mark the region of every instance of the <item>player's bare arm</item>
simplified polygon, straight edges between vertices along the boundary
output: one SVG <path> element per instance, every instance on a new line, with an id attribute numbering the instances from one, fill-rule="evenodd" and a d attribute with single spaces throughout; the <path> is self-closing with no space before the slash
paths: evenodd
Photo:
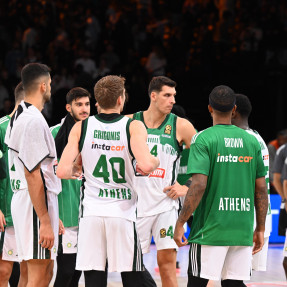
<path id="1" fill-rule="evenodd" d="M 46 205 L 44 187 L 41 175 L 40 166 L 39 164 L 34 170 L 30 172 L 24 167 L 25 177 L 28 185 L 28 189 L 29 193 L 33 206 L 40 221 L 40 237 L 39 242 L 43 248 L 51 249 L 54 244 L 54 235 L 50 219 Z"/>
<path id="2" fill-rule="evenodd" d="M 63 152 L 58 165 L 57 172 L 57 176 L 62 179 L 74 179 L 80 176 L 81 174 L 81 168 L 79 164 L 80 160 L 79 156 L 78 158 L 79 152 L 79 144 L 81 132 L 81 128 L 82 122 L 77 122 L 73 127 L 69 135 L 68 142 Z"/>
<path id="3" fill-rule="evenodd" d="M 268 197 L 267 188 L 266 184 L 265 177 L 261 177 L 256 179 L 255 186 L 255 196 L 254 198 L 255 202 L 256 220 L 256 228 L 254 232 L 254 236 L 253 240 L 254 240 L 253 254 L 257 253 L 258 252 L 262 249 L 264 242 L 265 221 L 268 208 Z"/>
<path id="4" fill-rule="evenodd" d="M 155 170 L 159 165 L 159 159 L 151 154 L 150 153 L 147 143 L 147 132 L 145 127 L 143 123 L 139 121 L 135 120 L 131 122 L 130 127 L 130 134 L 131 138 L 130 139 L 131 149 L 136 159 L 138 168 L 146 174 L 148 174 Z"/>
<path id="5" fill-rule="evenodd" d="M 177 120 L 176 127 L 177 133 L 176 131 L 176 136 L 179 143 L 181 146 L 184 142 L 186 146 L 186 148 L 190 148 L 190 146 L 192 138 L 196 133 L 196 131 L 193 125 L 187 120 L 183 118 L 178 117 Z"/>
<path id="6" fill-rule="evenodd" d="M 195 210 L 199 204 L 202 198 L 206 188 L 208 176 L 201 174 L 195 174 L 194 173 L 193 178 L 191 185 L 188 190 L 184 203 L 183 208 L 180 213 L 179 217 L 176 224 L 174 235 L 174 239 L 176 243 L 179 247 L 186 245 L 188 243 L 186 237 L 185 239 L 184 232 L 185 232 L 183 226 L 184 224 L 189 218 Z"/>

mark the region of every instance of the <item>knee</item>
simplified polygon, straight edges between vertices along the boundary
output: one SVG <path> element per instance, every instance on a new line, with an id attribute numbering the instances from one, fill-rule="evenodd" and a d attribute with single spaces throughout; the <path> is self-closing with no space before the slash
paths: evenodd
<path id="1" fill-rule="evenodd" d="M 7 264 L 1 264 L 2 263 L 4 263 L 0 261 L 0 273 L 0 277 L 2 282 L 8 282 L 12 272 L 12 266 L 11 266 Z"/>

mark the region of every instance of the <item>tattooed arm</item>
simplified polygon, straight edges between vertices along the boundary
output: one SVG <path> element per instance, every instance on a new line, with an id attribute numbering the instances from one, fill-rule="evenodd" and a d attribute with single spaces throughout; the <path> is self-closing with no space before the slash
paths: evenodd
<path id="1" fill-rule="evenodd" d="M 253 241 L 254 241 L 253 254 L 257 253 L 258 252 L 262 249 L 264 242 L 265 221 L 268 208 L 268 196 L 266 182 L 264 177 L 261 177 L 256 179 L 255 186 L 255 196 L 254 200 L 255 200 L 256 222 L 256 228 L 254 232 Z"/>
<path id="2" fill-rule="evenodd" d="M 174 239 L 176 243 L 179 247 L 186 245 L 188 243 L 187 240 L 184 235 L 184 230 L 183 226 L 184 224 L 189 218 L 193 213 L 199 204 L 205 191 L 205 190 L 207 183 L 207 176 L 202 174 L 193 174 L 192 179 L 192 183 L 186 195 L 182 211 L 181 212 L 177 221 L 174 234 Z"/>

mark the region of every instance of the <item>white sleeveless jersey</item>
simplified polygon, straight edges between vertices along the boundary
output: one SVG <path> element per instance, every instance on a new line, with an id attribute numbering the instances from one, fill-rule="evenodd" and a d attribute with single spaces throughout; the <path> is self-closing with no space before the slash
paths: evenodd
<path id="1" fill-rule="evenodd" d="M 136 189 L 138 196 L 138 202 L 137 213 L 138 217 L 152 216 L 170 210 L 175 207 L 177 210 L 179 207 L 179 200 L 174 200 L 168 197 L 163 191 L 164 187 L 174 184 L 176 180 L 178 172 L 180 159 L 180 148 L 176 139 L 176 122 L 177 116 L 173 114 L 169 114 L 164 121 L 158 128 L 152 129 L 147 128 L 148 136 L 147 143 L 149 147 L 151 154 L 158 157 L 160 161 L 160 166 L 152 173 L 148 176 L 138 176 L 136 179 Z M 144 124 L 143 112 L 139 112 L 133 115 L 134 119 L 142 121 Z"/>
<path id="2" fill-rule="evenodd" d="M 39 164 L 45 190 L 58 194 L 61 192 L 61 181 L 56 175 L 57 158 L 55 144 L 47 123 L 39 110 L 32 105 L 22 101 L 11 121 L 6 133 L 5 142 L 9 148 L 8 154 L 9 162 L 9 174 L 11 183 L 11 187 L 14 192 L 24 189 L 28 189 L 28 187 L 24 171 L 24 167 L 30 172 L 34 170 Z"/>
<path id="3" fill-rule="evenodd" d="M 261 151 L 265 168 L 266 168 L 266 172 L 267 172 L 265 177 L 268 191 L 268 209 L 266 218 L 265 229 L 264 237 L 269 237 L 272 227 L 272 218 L 270 200 L 270 192 L 269 173 L 269 154 L 268 149 L 266 144 L 258 132 L 248 128 L 247 132 L 252 135 L 255 136 L 259 143 L 261 147 Z M 256 219 L 254 216 L 254 229 L 256 225 Z M 254 215 L 256 215 L 255 212 Z"/>
<path id="4" fill-rule="evenodd" d="M 81 217 L 90 216 L 117 217 L 123 218 L 134 221 L 136 220 L 136 205 L 137 197 L 134 191 L 133 182 L 135 176 L 135 172 L 132 164 L 133 158 L 130 148 L 129 131 L 129 127 L 132 120 L 127 117 L 119 115 L 116 119 L 107 121 L 102 119 L 98 115 L 87 118 L 82 124 L 82 132 L 80 142 L 80 150 L 82 158 L 84 178 L 82 193 Z"/>

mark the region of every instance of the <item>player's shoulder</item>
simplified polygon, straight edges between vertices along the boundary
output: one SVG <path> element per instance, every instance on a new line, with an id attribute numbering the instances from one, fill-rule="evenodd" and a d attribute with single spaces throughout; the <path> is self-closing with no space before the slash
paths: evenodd
<path id="1" fill-rule="evenodd" d="M 7 125 L 10 119 L 10 117 L 6 116 L 2 117 L 0 119 L 0 128 Z"/>

